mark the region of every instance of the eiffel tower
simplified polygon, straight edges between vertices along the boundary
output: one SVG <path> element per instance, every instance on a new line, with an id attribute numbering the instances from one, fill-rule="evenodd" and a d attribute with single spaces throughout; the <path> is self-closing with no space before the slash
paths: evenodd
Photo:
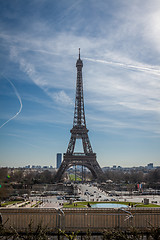
<path id="1" fill-rule="evenodd" d="M 74 117 L 73 124 L 73 128 L 70 130 L 71 134 L 70 142 L 69 142 L 67 150 L 63 157 L 63 160 L 55 176 L 55 181 L 57 182 L 61 180 L 65 171 L 72 166 L 76 166 L 79 165 L 83 167 L 87 167 L 91 172 L 93 176 L 94 180 L 95 179 L 99 178 L 102 174 L 103 172 L 96 159 L 96 153 L 93 152 L 90 141 L 89 142 L 88 131 L 90 131 L 86 128 L 86 124 L 84 106 L 83 88 L 82 71 L 83 63 L 80 57 L 80 48 L 79 50 L 79 57 L 76 64 L 77 72 L 76 92 L 75 103 Z M 81 139 L 84 153 L 76 153 L 74 152 L 76 141 L 76 139 Z"/>

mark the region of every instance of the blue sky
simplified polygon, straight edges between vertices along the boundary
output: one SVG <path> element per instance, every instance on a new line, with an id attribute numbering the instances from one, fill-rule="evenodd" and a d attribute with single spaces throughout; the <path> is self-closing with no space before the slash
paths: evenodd
<path id="1" fill-rule="evenodd" d="M 97 160 L 102 167 L 115 165 L 126 166 L 133 166 L 146 165 L 150 162 L 160 166 L 160 36 L 160 0 L 154 0 L 114 0 L 32 0 L 0 0 L 0 141 L 0 160 L 1 166 L 49 165 L 55 166 L 56 152 L 65 153 L 68 146 L 73 120 L 76 79 L 76 61 L 78 57 L 78 48 L 81 47 L 81 57 L 83 61 L 83 72 L 85 107 L 87 126 L 89 130 L 89 136 L 93 149 L 97 154 Z"/>

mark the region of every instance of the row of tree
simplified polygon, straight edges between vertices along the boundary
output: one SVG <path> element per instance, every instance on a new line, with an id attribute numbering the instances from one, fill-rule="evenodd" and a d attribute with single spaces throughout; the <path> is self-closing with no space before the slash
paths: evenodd
<path id="1" fill-rule="evenodd" d="M 44 184 L 42 183 L 49 184 L 53 184 L 54 180 L 55 172 L 50 172 L 52 171 L 46 170 L 41 172 L 37 171 L 33 171 L 17 170 L 10 173 L 10 175 L 7 173 L 9 172 L 7 168 L 0 168 L 0 180 L 1 184 L 4 183 L 19 183 L 28 185 L 39 184 Z M 103 176 L 101 176 L 101 180 L 104 181 L 111 180 L 115 183 L 122 183 L 120 182 L 135 184 L 144 182 L 144 183 L 153 185 L 159 183 L 160 185 L 160 169 L 154 169 L 156 170 L 152 170 L 147 173 L 145 173 L 141 171 L 135 171 L 125 172 L 116 170 L 116 171 L 112 170 L 108 170 L 104 172 Z M 90 175 L 91 178 L 91 174 L 90 173 L 88 176 Z"/>
<path id="2" fill-rule="evenodd" d="M 54 183 L 54 178 L 55 172 L 50 172 L 49 170 L 41 171 L 43 172 L 35 171 L 26 171 L 22 169 L 18 169 L 10 172 L 12 173 L 8 174 L 9 170 L 6 168 L 1 168 L 0 171 L 0 181 L 3 183 L 17 183 L 29 185 L 46 183 L 47 184 Z"/>
<path id="3" fill-rule="evenodd" d="M 142 171 L 138 171 L 132 170 L 130 172 L 126 172 L 115 170 L 117 171 L 112 170 L 108 170 L 104 172 L 103 177 L 104 180 L 108 180 L 109 179 L 116 183 L 124 182 L 129 183 L 140 183 L 144 182 L 149 184 L 153 184 L 159 182 L 160 184 L 160 169 L 154 169 L 156 170 L 152 170 L 146 173 Z"/>

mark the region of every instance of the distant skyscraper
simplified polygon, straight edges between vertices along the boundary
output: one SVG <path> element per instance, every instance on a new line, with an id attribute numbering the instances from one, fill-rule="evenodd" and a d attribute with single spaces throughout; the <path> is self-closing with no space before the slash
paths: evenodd
<path id="1" fill-rule="evenodd" d="M 57 153 L 57 168 L 58 170 L 60 166 L 62 161 L 62 154 L 61 153 Z"/>
<path id="2" fill-rule="evenodd" d="M 153 163 L 149 163 L 147 166 L 148 169 L 153 169 Z"/>

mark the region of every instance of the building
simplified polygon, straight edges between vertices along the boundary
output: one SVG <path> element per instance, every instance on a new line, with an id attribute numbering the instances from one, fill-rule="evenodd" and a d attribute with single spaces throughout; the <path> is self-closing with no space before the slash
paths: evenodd
<path id="1" fill-rule="evenodd" d="M 57 159 L 56 163 L 57 163 L 56 167 L 58 170 L 60 166 L 62 161 L 62 154 L 61 153 L 57 153 Z"/>
<path id="2" fill-rule="evenodd" d="M 150 169 L 148 170 L 153 169 L 153 163 L 149 163 L 147 166 L 147 168 Z"/>

